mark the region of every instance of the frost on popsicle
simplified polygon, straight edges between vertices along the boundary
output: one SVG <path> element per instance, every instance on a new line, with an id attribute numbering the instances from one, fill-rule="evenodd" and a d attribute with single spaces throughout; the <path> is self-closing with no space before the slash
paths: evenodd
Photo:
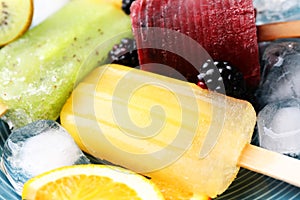
<path id="1" fill-rule="evenodd" d="M 61 8 L 67 3 L 71 0 L 34 0 L 34 13 L 32 21 L 31 28 L 39 24 Z"/>
<path id="2" fill-rule="evenodd" d="M 7 140 L 4 147 L 1 159 L 2 165 L 2 169 L 11 183 L 19 194 L 21 193 L 24 183 L 31 178 L 42 173 L 59 167 L 77 164 L 85 164 L 90 163 L 89 159 L 85 156 L 76 144 L 71 136 L 56 122 L 49 120 L 40 120 L 18 129 L 12 132 L 12 133 Z"/>
<path id="3" fill-rule="evenodd" d="M 194 83 L 199 73 L 199 69 L 206 60 L 205 56 L 191 45 L 191 41 L 183 40 L 170 33 L 171 30 L 184 34 L 201 44 L 204 48 L 214 60 L 230 62 L 242 72 L 249 87 L 256 87 L 259 81 L 260 71 L 254 11 L 252 0 L 245 0 L 241 1 L 231 0 L 214 1 L 204 0 L 193 1 L 191 0 L 175 0 L 171 1 L 163 0 L 136 0 L 131 7 L 131 16 L 133 31 L 137 44 L 141 69 L 177 78 L 184 78 Z M 184 59 L 191 56 L 201 64 L 195 65 Z M 162 31 L 152 32 L 151 28 L 162 28 Z M 175 53 L 180 52 L 184 52 L 184 56 Z M 159 63 L 162 65 L 154 65 L 151 63 Z M 149 46 L 156 46 L 156 48 L 149 48 Z M 178 71 L 182 76 L 178 76 Z"/>
<path id="4" fill-rule="evenodd" d="M 215 197 L 225 191 L 236 176 L 239 169 L 237 162 L 245 145 L 250 142 L 256 120 L 256 113 L 250 103 L 206 90 L 202 89 L 195 84 L 128 67 L 117 65 L 108 65 L 97 68 L 80 83 L 73 91 L 63 108 L 60 117 L 62 125 L 72 136 L 82 150 L 96 157 L 146 175 L 160 187 L 166 197 L 170 199 L 190 199 L 199 194 L 205 194 L 211 197 Z M 212 141 L 214 145 L 212 149 L 207 141 Z"/>
<path id="5" fill-rule="evenodd" d="M 119 42 L 121 38 L 127 37 L 131 37 L 131 26 L 129 17 L 119 8 L 115 5 L 104 0 L 95 1 L 93 0 L 78 0 L 76 1 L 71 1 L 60 10 L 40 24 L 29 31 L 18 40 L 4 47 L 0 52 L 0 102 L 7 105 L 9 109 L 4 119 L 12 121 L 15 127 L 19 127 L 39 119 L 50 119 L 55 120 L 59 115 L 60 110 L 76 83 L 94 68 L 102 63 L 106 60 L 107 54 L 114 44 Z"/>

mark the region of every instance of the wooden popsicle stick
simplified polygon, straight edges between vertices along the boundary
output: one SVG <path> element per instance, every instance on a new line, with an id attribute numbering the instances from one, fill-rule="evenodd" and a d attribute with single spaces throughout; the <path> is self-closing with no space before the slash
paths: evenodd
<path id="1" fill-rule="evenodd" d="M 263 174 L 268 176 L 288 183 L 296 186 L 300 188 L 300 160 L 295 159 L 281 154 L 249 144 L 247 144 L 242 153 L 240 159 L 238 163 L 239 166 L 250 170 L 259 173 Z"/>
<path id="2" fill-rule="evenodd" d="M 5 115 L 5 113 L 7 110 L 7 106 L 3 104 L 0 102 L 0 118 L 4 113 Z"/>
<path id="3" fill-rule="evenodd" d="M 281 38 L 291 38 L 300 37 L 300 20 L 294 20 L 296 21 L 281 22 L 266 24 L 257 26 L 258 40 L 258 42 L 266 41 L 270 41 Z"/>

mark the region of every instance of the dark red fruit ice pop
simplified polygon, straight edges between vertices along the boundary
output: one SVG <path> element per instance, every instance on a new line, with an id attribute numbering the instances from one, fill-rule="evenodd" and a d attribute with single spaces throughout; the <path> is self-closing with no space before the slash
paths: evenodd
<path id="1" fill-rule="evenodd" d="M 193 82 L 197 82 L 197 76 L 202 65 L 209 56 L 214 60 L 223 61 L 227 61 L 239 69 L 243 74 L 248 86 L 254 88 L 259 84 L 260 71 L 257 36 L 256 30 L 254 9 L 252 0 L 136 0 L 131 7 L 131 16 L 134 35 L 137 42 L 137 46 L 141 69 L 165 75 L 183 79 Z M 195 41 L 203 47 L 207 52 L 207 54 L 196 45 Z"/>

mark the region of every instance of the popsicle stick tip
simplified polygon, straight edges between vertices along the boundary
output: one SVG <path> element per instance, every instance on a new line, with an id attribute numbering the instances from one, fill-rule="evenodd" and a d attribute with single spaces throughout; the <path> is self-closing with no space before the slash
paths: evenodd
<path id="1" fill-rule="evenodd" d="M 280 180 L 298 187 L 300 187 L 300 175 L 299 171 L 300 167 L 300 160 L 295 159 L 263 148 L 249 144 L 247 144 L 242 153 L 238 163 L 239 166 L 261 174 L 263 174 L 276 179 Z"/>
<path id="2" fill-rule="evenodd" d="M 6 113 L 7 109 L 8 109 L 6 105 L 0 102 L 0 116 L 4 115 Z"/>
<path id="3" fill-rule="evenodd" d="M 283 38 L 295 38 L 300 37 L 300 20 L 296 20 L 292 21 L 280 22 L 266 24 L 262 25 L 258 25 L 257 28 L 258 42 L 270 41 Z"/>

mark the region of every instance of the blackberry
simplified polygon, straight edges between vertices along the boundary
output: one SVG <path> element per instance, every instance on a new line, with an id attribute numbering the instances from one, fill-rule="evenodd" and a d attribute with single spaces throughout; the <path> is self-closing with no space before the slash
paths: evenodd
<path id="1" fill-rule="evenodd" d="M 242 73 L 237 69 L 227 62 L 221 61 L 215 61 L 207 60 L 202 66 L 200 70 L 200 74 L 198 76 L 199 80 L 197 84 L 201 87 L 207 89 L 207 88 L 214 91 L 225 94 L 229 96 L 241 99 L 246 99 L 244 98 L 248 96 L 246 86 Z"/>
<path id="2" fill-rule="evenodd" d="M 138 67 L 139 65 L 138 55 L 137 52 L 136 43 L 134 39 L 124 38 L 123 38 L 119 44 L 114 45 L 112 49 L 108 54 L 108 62 L 110 63 L 119 64 L 131 67 Z"/>
<path id="3" fill-rule="evenodd" d="M 122 0 L 122 9 L 125 13 L 129 15 L 130 14 L 130 10 L 131 4 L 136 0 Z"/>

